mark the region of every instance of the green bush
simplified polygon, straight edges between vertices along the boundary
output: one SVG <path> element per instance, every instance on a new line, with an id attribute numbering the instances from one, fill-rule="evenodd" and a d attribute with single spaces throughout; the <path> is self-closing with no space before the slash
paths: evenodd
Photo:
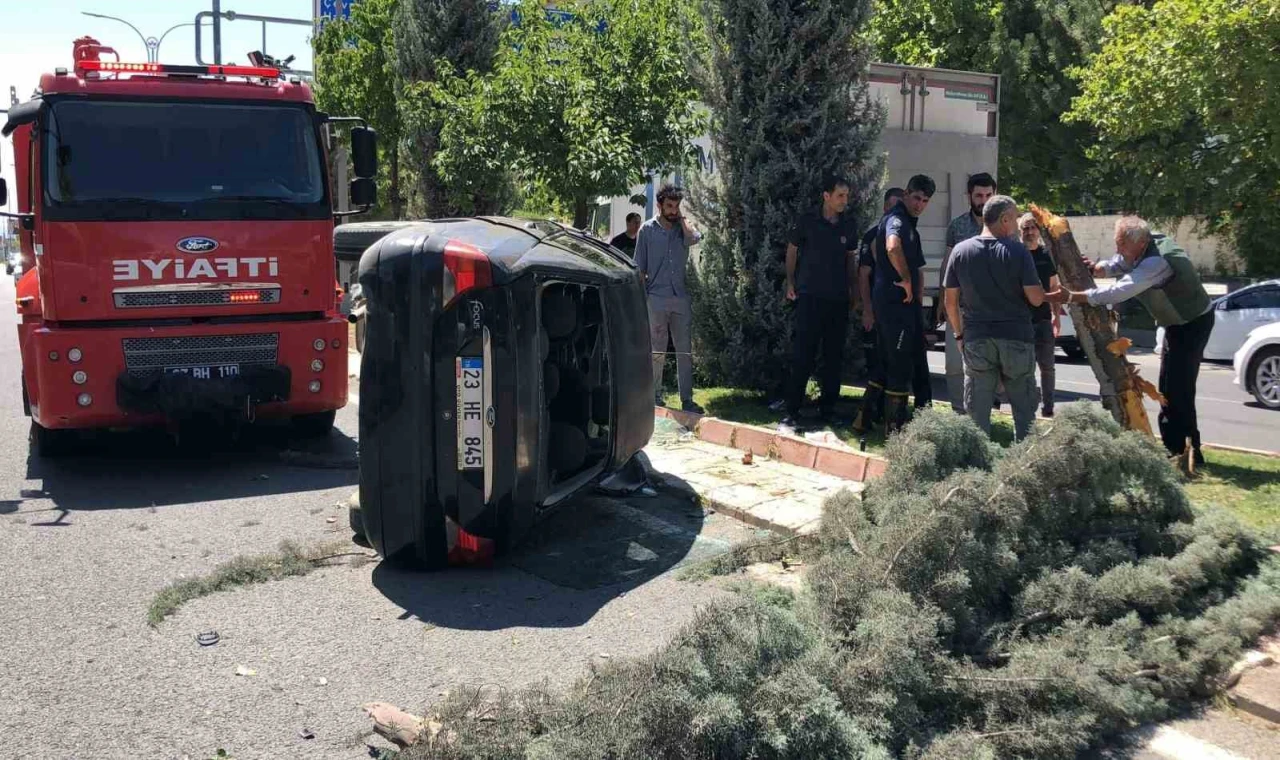
<path id="1" fill-rule="evenodd" d="M 1063 406 L 1053 424 L 1001 455 L 967 418 L 926 411 L 889 443 L 890 470 L 858 499 L 846 492 L 828 499 L 801 594 L 744 594 L 735 603 L 706 609 L 672 643 L 648 658 L 598 667 L 563 695 L 537 689 L 518 695 L 457 694 L 436 711 L 446 730 L 407 753 L 410 758 L 739 758 L 894 757 L 946 760 L 953 758 L 1063 758 L 1083 753 L 1145 722 L 1168 718 L 1211 692 L 1243 648 L 1280 619 L 1280 565 L 1257 539 L 1226 514 L 1196 517 L 1160 448 L 1145 436 L 1122 431 L 1098 405 Z"/>

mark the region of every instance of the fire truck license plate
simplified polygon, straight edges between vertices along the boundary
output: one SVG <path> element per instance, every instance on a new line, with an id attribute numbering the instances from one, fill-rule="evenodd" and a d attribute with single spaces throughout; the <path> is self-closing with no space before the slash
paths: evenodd
<path id="1" fill-rule="evenodd" d="M 483 431 L 483 380 L 484 370 L 482 357 L 458 357 L 456 361 L 457 439 L 458 470 L 482 470 L 484 466 Z"/>
<path id="2" fill-rule="evenodd" d="M 169 374 L 176 374 L 187 375 L 200 380 L 218 379 L 234 377 L 239 375 L 239 364 L 218 365 L 193 367 L 168 367 L 165 371 Z"/>

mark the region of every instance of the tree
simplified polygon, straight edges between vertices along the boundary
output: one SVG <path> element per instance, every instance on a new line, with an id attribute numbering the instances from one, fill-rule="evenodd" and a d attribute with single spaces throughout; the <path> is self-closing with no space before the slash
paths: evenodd
<path id="1" fill-rule="evenodd" d="M 434 166 L 440 147 L 440 134 L 451 114 L 432 98 L 444 75 L 490 72 L 496 51 L 501 27 L 500 17 L 489 10 L 488 0 L 400 0 L 394 23 L 396 89 L 407 140 L 414 147 L 410 154 L 417 182 L 415 212 L 428 218 L 475 213 L 493 213 L 499 210 L 507 194 L 508 177 L 503 171 L 478 176 L 473 172 L 461 173 L 473 186 L 462 192 L 452 191 Z"/>
<path id="2" fill-rule="evenodd" d="M 682 38 L 681 3 L 677 0 L 649 0 L 645 3 L 586 0 L 567 6 L 574 16 L 548 15 L 539 0 L 524 0 L 515 7 L 518 20 L 505 28 L 490 76 L 477 72 L 442 78 L 431 94 L 438 107 L 451 116 L 441 129 L 441 149 L 433 165 L 449 183 L 468 183 L 467 169 L 508 167 L 527 185 L 543 187 L 572 208 L 575 226 L 585 227 L 595 197 L 626 194 L 646 169 L 662 170 L 679 163 L 687 154 L 700 126 L 693 85 L 680 54 Z"/>
<path id="3" fill-rule="evenodd" d="M 870 34 L 879 60 L 903 64 L 995 72 L 1001 75 L 1001 145 L 998 175 L 1002 188 L 1020 198 L 1035 199 L 1061 209 L 1093 210 L 1109 197 L 1098 193 L 1086 174 L 1091 164 L 1085 150 L 1093 141 L 1092 130 L 1084 123 L 1063 123 L 1061 119 L 1080 89 L 1067 72 L 1098 49 L 1103 17 L 1117 5 L 1117 0 L 1007 0 L 987 6 L 964 0 L 878 0 Z"/>
<path id="4" fill-rule="evenodd" d="M 389 206 L 391 217 L 399 219 L 402 212 L 399 157 L 402 131 L 395 90 L 395 72 L 391 50 L 390 24 L 399 0 L 363 0 L 352 8 L 349 20 L 337 19 L 326 24 L 315 40 L 317 101 L 321 108 L 334 114 L 362 116 L 379 134 L 381 151 L 389 171 Z"/>
<path id="5" fill-rule="evenodd" d="M 885 116 L 879 106 L 869 100 L 867 86 L 868 50 L 860 35 L 870 14 L 870 0 L 712 0 L 705 5 L 706 50 L 695 68 L 703 99 L 712 112 L 710 132 L 719 173 L 713 181 L 694 184 L 692 212 L 707 227 L 700 253 L 694 305 L 695 355 L 700 370 L 715 382 L 774 390 L 787 377 L 790 312 L 783 295 L 785 238 L 798 213 L 816 209 L 824 176 L 838 174 L 852 183 L 852 214 L 867 223 L 871 215 L 860 212 L 876 201 L 882 166 L 874 148 Z"/>
<path id="6" fill-rule="evenodd" d="M 1274 0 L 1161 0 L 1150 7 L 1121 6 L 1106 19 L 1104 47 L 1086 66 L 1074 71 L 1082 90 L 1067 118 L 1096 128 L 1099 142 L 1090 153 L 1098 163 L 1100 179 L 1113 188 L 1125 207 L 1158 219 L 1195 214 L 1213 228 L 1232 237 L 1251 274 L 1261 276 L 1280 273 L 1280 55 L 1280 14 Z"/>
<path id="7" fill-rule="evenodd" d="M 1224 509 L 1195 513 L 1162 449 L 1147 436 L 1125 431 L 1095 403 L 1071 403 L 1034 438 L 1001 453 L 968 418 L 928 409 L 888 443 L 889 470 L 859 497 L 846 490 L 828 497 L 816 536 L 756 546 L 780 558 L 801 550 L 805 568 L 798 592 L 742 584 L 740 595 L 711 605 L 655 653 L 639 658 L 613 658 L 565 689 L 462 686 L 433 707 L 420 741 L 399 755 L 406 760 L 646 758 L 836 758 L 945 760 L 1007 758 L 1043 760 L 1091 756 L 1132 736 L 1134 727 L 1179 715 L 1216 690 L 1244 649 L 1280 621 L 1280 559 Z"/>

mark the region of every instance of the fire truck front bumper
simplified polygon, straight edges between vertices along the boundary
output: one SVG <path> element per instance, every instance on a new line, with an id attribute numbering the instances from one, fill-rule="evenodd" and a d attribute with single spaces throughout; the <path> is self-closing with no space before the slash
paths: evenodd
<path id="1" fill-rule="evenodd" d="M 174 419 L 200 415 L 219 414 L 234 415 L 261 404 L 289 401 L 292 374 L 286 365 L 244 367 L 225 377 L 198 377 L 188 374 L 156 371 L 138 374 L 123 372 L 116 378 L 116 404 L 124 411 L 137 414 L 157 414 Z"/>

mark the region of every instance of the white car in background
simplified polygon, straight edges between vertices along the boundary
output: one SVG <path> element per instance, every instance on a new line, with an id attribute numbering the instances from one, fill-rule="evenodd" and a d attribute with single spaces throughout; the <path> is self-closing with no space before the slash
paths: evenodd
<path id="1" fill-rule="evenodd" d="M 1280 409 L 1280 320 L 1273 323 L 1253 330 L 1233 358 L 1233 366 L 1235 373 L 1235 383 L 1247 392 L 1251 392 L 1260 404 L 1271 409 Z"/>
<path id="2" fill-rule="evenodd" d="M 1280 280 L 1271 280 L 1246 287 L 1217 299 L 1213 303 L 1215 323 L 1204 353 L 1204 359 L 1210 361 L 1232 361 L 1255 329 L 1276 322 L 1280 322 Z M 1164 328 L 1157 330 L 1155 352 L 1162 353 L 1164 340 Z"/>

